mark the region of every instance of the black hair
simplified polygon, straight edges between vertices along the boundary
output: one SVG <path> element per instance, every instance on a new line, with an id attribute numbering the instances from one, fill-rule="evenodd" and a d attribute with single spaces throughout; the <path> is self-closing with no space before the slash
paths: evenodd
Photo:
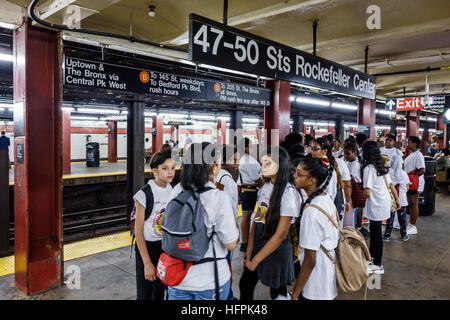
<path id="1" fill-rule="evenodd" d="M 343 183 L 340 171 L 335 159 L 333 155 L 332 154 L 332 146 L 330 142 L 327 137 L 321 137 L 313 140 L 315 142 L 320 145 L 321 148 L 327 151 L 327 157 L 332 165 L 334 170 L 336 171 L 337 183 L 339 188 L 342 189 L 343 187 Z"/>
<path id="2" fill-rule="evenodd" d="M 304 144 L 306 146 L 310 146 L 312 141 L 315 139 L 311 136 L 313 135 L 307 134 L 305 135 Z"/>
<path id="3" fill-rule="evenodd" d="M 290 158 L 292 162 L 295 158 L 302 157 L 303 157 L 305 150 L 305 148 L 301 145 L 293 145 L 288 149 L 288 153 L 290 157 Z"/>
<path id="4" fill-rule="evenodd" d="M 348 150 L 352 152 L 356 152 L 357 156 L 359 162 L 362 163 L 362 158 L 359 151 L 358 147 L 356 146 L 356 142 L 352 140 L 351 140 L 344 144 L 344 150 Z"/>
<path id="5" fill-rule="evenodd" d="M 249 138 L 245 137 L 244 139 L 243 137 L 244 143 L 245 148 L 248 148 L 250 146 L 251 142 L 251 140 Z"/>
<path id="6" fill-rule="evenodd" d="M 284 149 L 289 150 L 293 145 L 302 144 L 303 142 L 303 138 L 300 134 L 296 132 L 292 132 L 286 136 L 284 141 L 281 144 L 281 145 Z"/>
<path id="7" fill-rule="evenodd" d="M 221 151 L 222 157 L 222 163 L 223 165 L 230 159 L 234 157 L 234 153 L 235 155 L 238 151 L 236 146 L 230 145 L 223 145 L 223 147 Z"/>
<path id="8" fill-rule="evenodd" d="M 172 149 L 173 148 L 169 145 L 171 144 L 166 143 L 161 146 L 159 151 L 165 153 L 163 152 L 168 152 L 170 153 Z"/>
<path id="9" fill-rule="evenodd" d="M 3 132 L 2 130 L 1 135 L 5 135 L 6 134 L 4 130 Z"/>
<path id="10" fill-rule="evenodd" d="M 202 143 L 193 143 L 186 151 L 183 156 L 183 165 L 181 174 L 180 178 L 180 182 L 182 186 L 185 190 L 192 190 L 195 188 L 200 191 L 204 190 L 206 184 L 209 180 L 210 171 L 210 167 L 214 163 L 206 163 L 204 156 L 211 157 L 215 161 L 217 161 L 216 148 L 211 148 L 212 144 L 207 142 Z M 210 153 L 205 155 L 205 148 L 212 149 Z"/>
<path id="11" fill-rule="evenodd" d="M 356 136 L 356 142 L 360 148 L 368 139 L 367 135 L 363 133 L 357 133 Z"/>
<path id="12" fill-rule="evenodd" d="M 396 139 L 396 138 L 394 134 L 390 133 L 388 133 L 385 137 L 386 140 L 388 138 L 394 140 L 395 143 Z"/>
<path id="13" fill-rule="evenodd" d="M 421 146 L 421 142 L 420 138 L 419 138 L 416 136 L 409 136 L 408 139 L 409 140 L 414 143 L 416 144 L 416 148 L 420 148 Z"/>
<path id="14" fill-rule="evenodd" d="M 328 168 L 323 165 L 321 159 L 315 158 L 310 154 L 309 154 L 301 160 L 305 170 L 313 177 L 317 180 L 317 190 L 313 192 L 303 204 L 301 211 L 303 212 L 304 207 L 308 204 L 317 196 L 323 193 L 328 186 L 333 174 L 334 166 L 331 162 Z"/>
<path id="15" fill-rule="evenodd" d="M 333 145 L 334 141 L 334 138 L 332 134 L 329 134 L 325 136 L 327 138 L 331 145 Z"/>
<path id="16" fill-rule="evenodd" d="M 378 176 L 386 175 L 389 171 L 385 164 L 385 160 L 381 156 L 381 154 L 377 142 L 373 141 L 368 141 L 363 144 L 362 149 L 363 155 L 363 162 L 361 168 L 361 177 L 363 177 L 363 172 L 364 168 L 371 164 L 375 167 Z"/>
<path id="17" fill-rule="evenodd" d="M 151 169 L 157 168 L 160 165 L 164 163 L 167 159 L 171 159 L 171 153 L 170 151 L 166 152 L 158 152 L 156 153 L 151 157 L 150 164 Z"/>
<path id="18" fill-rule="evenodd" d="M 281 201 L 287 185 L 289 183 L 294 184 L 293 167 L 288 154 L 286 150 L 281 147 L 273 146 L 268 148 L 264 154 L 268 155 L 277 154 L 278 152 L 278 159 L 271 158 L 274 161 L 278 163 L 278 170 L 276 177 L 267 212 L 265 218 L 265 222 L 263 231 L 261 235 L 261 239 L 269 239 L 275 232 L 279 222 L 280 217 Z"/>
<path id="19" fill-rule="evenodd" d="M 345 138 L 344 145 L 348 143 L 349 142 L 354 142 L 352 143 L 356 144 L 356 140 L 354 136 L 350 135 L 346 140 Z"/>

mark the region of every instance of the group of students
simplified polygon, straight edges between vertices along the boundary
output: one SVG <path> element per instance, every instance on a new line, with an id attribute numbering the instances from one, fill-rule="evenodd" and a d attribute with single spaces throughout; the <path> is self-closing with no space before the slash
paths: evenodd
<path id="1" fill-rule="evenodd" d="M 148 181 L 153 197 L 152 211 L 146 220 L 147 195 L 142 189 L 135 194 L 136 274 L 138 300 L 164 300 L 165 287 L 157 276 L 156 267 L 162 251 L 162 233 L 161 224 L 167 204 L 185 190 L 196 190 L 206 213 L 205 225 L 212 240 L 204 257 L 211 258 L 213 251 L 217 255 L 218 287 L 221 300 L 232 299 L 231 280 L 231 253 L 241 241 L 240 251 L 244 252 L 244 272 L 239 280 L 240 300 L 253 300 L 257 281 L 269 287 L 271 298 L 277 300 L 334 299 L 337 295 L 336 273 L 335 266 L 324 250 L 334 259 L 339 237 L 338 224 L 355 226 L 353 208 L 361 209 L 362 214 L 370 220 L 370 253 L 373 258 L 369 266 L 369 272 L 383 274 L 382 258 L 383 240 L 388 240 L 394 226 L 394 215 L 398 211 L 402 240 L 407 240 L 406 207 L 409 202 L 411 215 L 410 226 L 415 224 L 418 212 L 410 206 L 418 203 L 418 194 L 423 188 L 423 161 L 417 152 L 420 142 L 416 137 L 409 137 L 408 148 L 411 152 L 405 160 L 404 170 L 402 155 L 388 142 L 381 150 L 376 142 L 352 137 L 346 140 L 337 157 L 332 154 L 339 145 L 329 137 L 305 140 L 298 133 L 291 133 L 280 147 L 270 147 L 260 154 L 260 163 L 251 154 L 252 144 L 248 138 L 244 139 L 245 152 L 240 152 L 236 146 L 226 145 L 219 149 L 208 143 L 193 143 L 184 155 L 179 185 L 170 186 L 175 174 L 175 164 L 169 149 L 156 153 L 149 162 L 155 178 Z M 167 299 L 172 300 L 210 300 L 218 298 L 213 263 L 193 264 L 179 284 L 167 287 Z M 414 174 L 419 182 L 414 193 L 409 180 Z M 336 205 L 342 199 L 343 214 L 341 218 Z M 382 220 L 388 220 L 384 235 L 382 235 Z M 242 211 L 241 226 L 237 222 L 239 207 Z M 294 284 L 293 294 L 288 294 L 287 287 Z M 395 210 L 391 210 L 391 195 L 395 200 Z M 382 154 L 390 158 L 387 162 Z M 320 211 L 327 211 L 328 217 Z"/>

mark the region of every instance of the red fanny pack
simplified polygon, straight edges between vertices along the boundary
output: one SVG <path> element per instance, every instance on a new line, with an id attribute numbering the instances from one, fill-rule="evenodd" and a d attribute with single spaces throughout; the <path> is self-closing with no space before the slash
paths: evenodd
<path id="1" fill-rule="evenodd" d="M 185 277 L 189 269 L 194 263 L 190 261 L 185 261 L 171 256 L 164 252 L 160 256 L 156 272 L 158 277 L 162 283 L 168 286 L 175 286 L 179 284 Z"/>
<path id="2" fill-rule="evenodd" d="M 417 170 L 412 170 L 414 171 L 409 172 L 408 175 L 409 178 L 411 183 L 409 187 L 409 190 L 416 191 L 418 190 L 419 181 L 419 177 L 417 173 Z"/>

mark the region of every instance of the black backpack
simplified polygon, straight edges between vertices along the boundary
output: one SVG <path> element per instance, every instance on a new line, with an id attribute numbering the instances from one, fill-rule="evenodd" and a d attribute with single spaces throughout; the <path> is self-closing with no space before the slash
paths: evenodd
<path id="1" fill-rule="evenodd" d="M 150 184 L 146 183 L 141 189 L 144 193 L 146 197 L 145 222 L 150 217 L 152 210 L 153 212 L 154 203 L 154 199 L 152 190 Z M 132 243 L 132 248 L 135 241 L 135 228 L 136 210 L 136 206 L 134 206 L 132 211 L 130 215 L 130 235 L 132 238 Z"/>
<path id="2" fill-rule="evenodd" d="M 335 206 L 336 206 L 339 218 L 339 221 L 342 221 L 345 209 L 345 203 L 343 189 L 338 188 L 337 191 L 334 201 Z"/>

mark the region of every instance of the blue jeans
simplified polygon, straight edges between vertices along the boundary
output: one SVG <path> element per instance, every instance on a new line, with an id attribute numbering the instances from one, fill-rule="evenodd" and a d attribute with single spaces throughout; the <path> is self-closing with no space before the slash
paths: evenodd
<path id="1" fill-rule="evenodd" d="M 191 291 L 178 289 L 168 286 L 168 300 L 215 300 L 215 289 L 210 290 L 198 291 Z M 229 295 L 230 287 L 230 280 L 223 285 L 219 287 L 220 300 L 227 300 Z"/>

